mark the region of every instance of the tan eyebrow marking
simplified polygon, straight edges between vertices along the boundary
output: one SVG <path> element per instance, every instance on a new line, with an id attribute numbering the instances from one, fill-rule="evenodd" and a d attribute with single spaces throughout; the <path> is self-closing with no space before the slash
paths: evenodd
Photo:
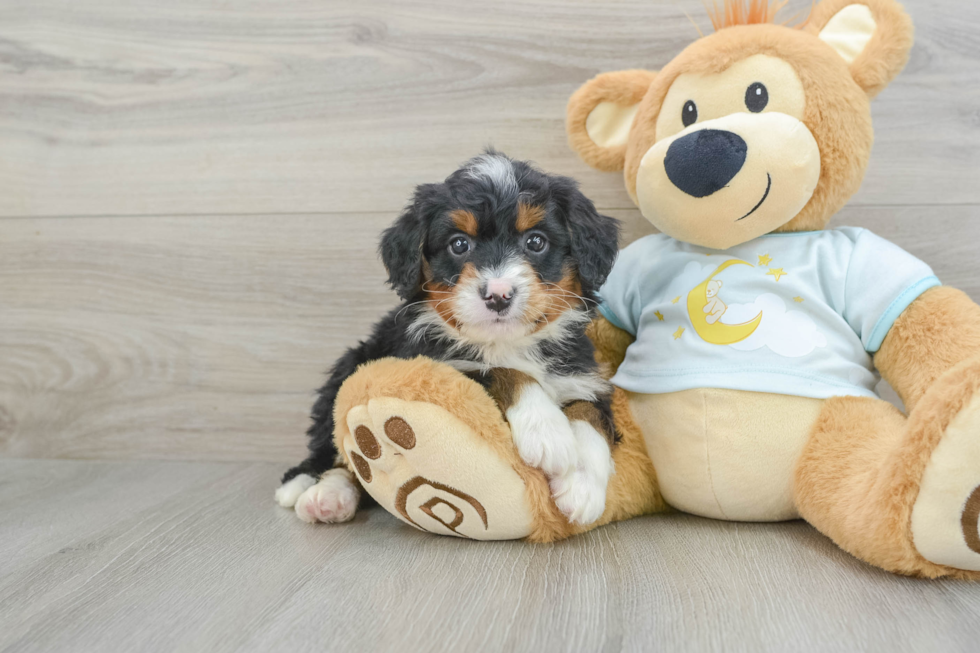
<path id="1" fill-rule="evenodd" d="M 471 236 L 477 236 L 477 221 L 474 215 L 470 212 L 465 210 L 458 209 L 451 212 L 450 215 L 455 225 L 458 229 Z"/>
<path id="2" fill-rule="evenodd" d="M 524 203 L 518 203 L 518 216 L 516 224 L 518 231 L 526 231 L 532 228 L 544 219 L 545 213 L 544 208 L 540 206 L 529 205 Z"/>

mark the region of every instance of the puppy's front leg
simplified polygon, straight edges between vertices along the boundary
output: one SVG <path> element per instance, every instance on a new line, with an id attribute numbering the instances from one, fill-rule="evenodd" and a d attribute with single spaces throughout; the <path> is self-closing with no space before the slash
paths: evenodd
<path id="1" fill-rule="evenodd" d="M 575 468 L 577 461 L 577 450 L 576 439 L 568 420 L 557 404 L 532 377 L 513 369 L 494 369 L 490 391 L 510 424 L 513 438 L 520 456 L 527 464 L 541 469 L 550 477 L 556 477 L 567 473 Z"/>
<path id="2" fill-rule="evenodd" d="M 578 461 L 576 467 L 550 479 L 550 487 L 557 506 L 571 523 L 590 524 L 599 519 L 604 511 L 607 485 L 614 468 L 611 453 L 611 445 L 615 439 L 614 433 L 610 432 L 611 425 L 606 423 L 599 409 L 589 401 L 577 401 L 565 406 L 564 411 L 576 439 Z"/>

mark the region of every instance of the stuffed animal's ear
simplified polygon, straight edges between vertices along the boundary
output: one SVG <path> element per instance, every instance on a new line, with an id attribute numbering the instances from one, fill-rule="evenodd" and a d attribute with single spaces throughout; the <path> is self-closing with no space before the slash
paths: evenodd
<path id="1" fill-rule="evenodd" d="M 425 230 L 420 208 L 419 193 L 417 191 L 415 201 L 407 208 L 394 224 L 383 232 L 379 248 L 381 258 L 389 274 L 388 282 L 401 298 L 407 300 L 419 292 L 422 282 L 422 249 L 424 244 Z"/>
<path id="2" fill-rule="evenodd" d="M 560 205 L 565 217 L 570 236 L 572 253 L 577 262 L 579 278 L 584 296 L 589 297 L 602 286 L 609 274 L 618 255 L 619 221 L 613 218 L 599 214 L 591 200 L 578 190 L 577 184 L 573 179 L 560 177 L 554 183 L 560 185 Z"/>
<path id="3" fill-rule="evenodd" d="M 571 146 L 588 165 L 604 171 L 616 171 L 624 168 L 626 145 L 631 126 L 641 101 L 657 73 L 645 70 L 627 70 L 600 74 L 579 88 L 570 98 L 567 109 L 566 126 Z"/>
<path id="4" fill-rule="evenodd" d="M 906 64 L 913 41 L 913 28 L 911 20 L 898 3 L 893 0 L 822 0 L 814 9 L 805 28 L 817 36 L 836 51 L 848 63 L 853 79 L 872 97 L 882 90 L 902 69 Z"/>

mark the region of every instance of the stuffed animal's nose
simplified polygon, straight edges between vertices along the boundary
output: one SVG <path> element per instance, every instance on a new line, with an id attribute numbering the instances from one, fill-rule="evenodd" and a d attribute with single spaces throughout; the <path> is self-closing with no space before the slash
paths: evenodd
<path id="1" fill-rule="evenodd" d="M 728 131 L 709 129 L 702 129 L 686 135 L 674 141 L 668 148 L 664 162 L 665 170 L 668 177 L 675 186 L 686 194 L 699 198 L 709 196 L 727 185 L 730 180 L 741 170 L 746 158 L 747 146 L 744 140 L 736 134 Z"/>
<path id="2" fill-rule="evenodd" d="M 510 305 L 515 293 L 515 288 L 510 282 L 500 279 L 491 279 L 480 289 L 481 295 L 485 302 L 488 309 L 498 313 L 504 312 Z"/>

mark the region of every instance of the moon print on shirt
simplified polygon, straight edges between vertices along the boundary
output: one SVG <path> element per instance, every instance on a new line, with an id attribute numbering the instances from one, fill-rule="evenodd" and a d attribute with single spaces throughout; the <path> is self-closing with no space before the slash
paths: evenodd
<path id="1" fill-rule="evenodd" d="M 724 324 L 719 320 L 728 307 L 718 298 L 716 293 L 721 284 L 719 280 L 712 283 L 714 277 L 732 265 L 752 265 L 744 261 L 736 259 L 731 259 L 721 264 L 700 284 L 688 293 L 687 301 L 688 315 L 695 330 L 700 337 L 707 342 L 718 345 L 730 345 L 746 339 L 758 328 L 763 316 L 761 311 L 749 321 L 737 324 Z M 709 284 L 712 289 L 709 296 Z"/>
<path id="2" fill-rule="evenodd" d="M 789 280 L 798 279 L 791 271 L 782 273 L 783 278 L 778 284 L 773 276 L 766 275 L 766 266 L 756 267 L 742 259 L 730 259 L 717 266 L 703 266 L 695 261 L 690 262 L 665 293 L 668 298 L 681 289 L 688 301 L 682 303 L 695 333 L 702 342 L 748 353 L 764 349 L 785 358 L 799 358 L 827 345 L 827 339 L 805 307 L 809 305 L 795 300 L 801 288 L 787 284 Z M 752 289 L 763 290 L 769 288 L 773 291 L 757 293 Z M 721 276 L 729 277 L 722 283 Z"/>

